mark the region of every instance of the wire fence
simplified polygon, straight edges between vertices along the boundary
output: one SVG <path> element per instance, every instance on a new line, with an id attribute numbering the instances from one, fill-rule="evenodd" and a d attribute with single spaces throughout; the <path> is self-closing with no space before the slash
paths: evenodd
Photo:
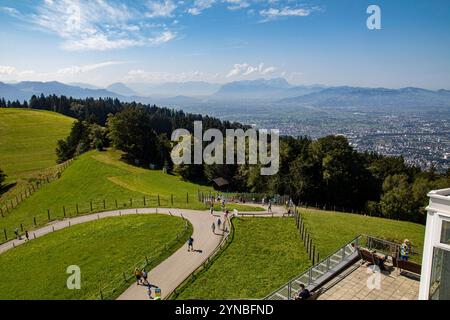
<path id="1" fill-rule="evenodd" d="M 313 242 L 313 239 L 308 229 L 305 224 L 301 215 L 298 211 L 296 207 L 294 207 L 294 209 L 293 213 L 296 225 L 297 230 L 299 231 L 300 237 L 306 250 L 308 254 L 309 259 L 312 263 L 313 265 L 318 261 L 320 261 L 320 254 L 316 246 Z"/>
<path id="2" fill-rule="evenodd" d="M 30 178 L 30 180 L 19 190 L 14 190 L 14 188 L 9 192 L 8 192 L 2 197 L 3 199 L 0 204 L 0 215 L 3 219 L 6 216 L 21 203 L 30 197 L 34 193 L 40 189 L 44 185 L 56 180 L 60 178 L 63 172 L 73 161 L 73 158 L 67 161 L 58 165 L 53 169 L 51 173 L 40 175 L 34 178 Z"/>
<path id="3" fill-rule="evenodd" d="M 57 210 L 53 209 L 47 209 L 38 213 L 27 221 L 24 221 L 12 227 L 0 229 L 0 244 L 7 242 L 19 236 L 23 235 L 26 230 L 30 231 L 53 221 L 76 217 L 77 216 L 114 210 L 140 208 L 185 208 L 190 207 L 195 201 L 198 205 L 200 190 L 197 194 L 187 193 L 184 195 L 148 195 L 138 198 L 129 198 L 92 200 L 78 203 L 73 203 L 69 205 L 62 205 Z M 2 221 L 0 217 L 0 223 Z"/>

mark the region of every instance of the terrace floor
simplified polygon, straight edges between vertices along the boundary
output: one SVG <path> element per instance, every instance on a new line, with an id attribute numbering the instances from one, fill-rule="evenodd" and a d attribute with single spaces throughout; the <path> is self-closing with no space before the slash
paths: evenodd
<path id="1" fill-rule="evenodd" d="M 325 286 L 325 292 L 319 296 L 318 300 L 417 300 L 418 298 L 420 280 L 418 276 L 407 273 L 398 274 L 398 269 L 388 265 L 387 267 L 388 271 L 384 271 L 376 274 L 365 264 L 361 265 L 358 261 L 354 266 L 345 271 L 331 282 L 332 283 Z M 375 285 L 374 279 L 378 275 L 380 275 L 379 282 L 379 286 Z"/>

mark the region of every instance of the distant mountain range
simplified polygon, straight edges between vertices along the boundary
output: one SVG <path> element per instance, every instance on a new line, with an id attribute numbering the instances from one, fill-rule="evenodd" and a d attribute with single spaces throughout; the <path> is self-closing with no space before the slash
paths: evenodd
<path id="1" fill-rule="evenodd" d="M 435 91 L 418 88 L 409 87 L 400 89 L 372 88 L 350 87 L 337 87 L 327 88 L 321 91 L 301 96 L 283 99 L 279 102 L 283 104 L 304 105 L 311 105 L 317 107 L 338 107 L 342 108 L 359 106 L 360 107 L 417 107 L 425 107 L 429 106 L 438 107 L 450 107 L 450 91 L 446 90 L 441 90 Z"/>
<path id="2" fill-rule="evenodd" d="M 121 95 L 104 89 L 90 89 L 77 86 L 69 85 L 54 81 L 55 82 L 38 82 L 26 81 L 13 84 L 7 84 L 0 82 L 0 97 L 2 97 L 6 100 L 19 100 L 21 101 L 30 99 L 32 95 L 38 95 L 42 94 L 46 95 L 50 95 L 54 94 L 58 96 L 63 95 L 75 98 L 82 98 L 91 97 L 96 98 L 105 97 L 120 98 L 118 99 L 125 98 Z"/>
<path id="3" fill-rule="evenodd" d="M 87 84 L 78 83 L 66 84 L 58 82 L 35 82 L 29 81 L 11 84 L 0 82 L 0 96 L 8 100 L 29 100 L 32 95 L 63 95 L 78 98 L 91 97 L 95 98 L 106 97 L 117 98 L 123 101 L 134 101 L 170 107 L 180 107 L 228 102 L 240 102 L 248 104 L 264 102 L 272 105 L 289 106 L 337 107 L 341 108 L 352 107 L 416 107 L 450 107 L 450 90 L 441 90 L 435 91 L 418 88 L 389 89 L 383 88 L 343 87 L 328 87 L 320 85 L 300 86 L 291 85 L 282 77 L 269 80 L 260 79 L 249 81 L 237 81 L 221 85 L 197 81 L 175 83 L 151 84 L 133 84 L 115 83 L 105 88 L 100 88 Z"/>

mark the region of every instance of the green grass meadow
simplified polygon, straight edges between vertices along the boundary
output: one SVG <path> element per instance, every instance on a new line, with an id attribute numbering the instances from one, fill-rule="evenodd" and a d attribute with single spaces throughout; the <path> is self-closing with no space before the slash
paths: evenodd
<path id="1" fill-rule="evenodd" d="M 398 243 L 402 243 L 404 239 L 409 239 L 413 245 L 421 252 L 423 247 L 425 230 L 425 226 L 416 223 L 392 220 L 355 214 L 306 209 L 301 208 L 299 211 L 303 218 L 315 244 L 322 257 L 330 254 L 359 235 L 365 234 Z"/>
<path id="2" fill-rule="evenodd" d="M 6 252 L 0 255 L 0 300 L 25 299 L 100 299 L 99 289 L 106 287 L 121 289 L 108 297 L 113 299 L 130 284 L 123 281 L 123 271 L 131 277 L 135 265 L 145 260 L 146 255 L 149 259 L 158 258 L 147 269 L 151 269 L 182 246 L 192 230 L 191 227 L 186 233 L 185 237 L 176 242 L 177 234 L 183 232 L 186 222 L 180 218 L 163 215 L 155 215 L 137 215 L 109 218 L 78 225 L 49 234 Z M 81 273 L 81 290 L 67 290 L 66 282 L 69 275 L 65 272 L 69 265 L 76 265 L 80 267 Z M 167 254 L 159 256 L 166 243 L 176 243 Z"/>
<path id="3" fill-rule="evenodd" d="M 294 219 L 290 218 L 238 218 L 233 220 L 235 227 L 235 234 L 233 240 L 227 249 L 223 251 L 216 261 L 206 270 L 176 298 L 180 299 L 258 299 L 264 297 L 291 278 L 305 270 L 311 265 L 307 254 L 299 238 Z"/>
<path id="4" fill-rule="evenodd" d="M 53 112 L 25 109 L 0 108 L 0 167 L 8 176 L 8 181 L 20 178 L 24 178 L 36 171 L 44 169 L 56 165 L 56 156 L 55 151 L 58 140 L 66 138 L 70 131 L 74 119 Z"/>
<path id="5" fill-rule="evenodd" d="M 34 227 L 34 217 L 38 226 L 46 223 L 50 220 L 60 219 L 66 217 L 73 216 L 79 214 L 124 208 L 143 207 L 170 207 L 206 210 L 205 205 L 198 201 L 198 190 L 206 192 L 213 191 L 211 187 L 201 186 L 181 180 L 178 176 L 166 174 L 158 170 L 149 170 L 135 167 L 120 161 L 121 152 L 113 150 L 109 150 L 104 152 L 92 151 L 82 155 L 69 166 L 63 173 L 60 179 L 44 185 L 39 190 L 4 217 L 0 219 L 0 229 L 6 229 L 8 237 L 11 238 L 16 227 L 27 229 Z M 230 204 L 228 208 L 249 211 L 261 210 L 255 207 Z M 5 241 L 4 235 L 0 233 L 1 241 Z"/>

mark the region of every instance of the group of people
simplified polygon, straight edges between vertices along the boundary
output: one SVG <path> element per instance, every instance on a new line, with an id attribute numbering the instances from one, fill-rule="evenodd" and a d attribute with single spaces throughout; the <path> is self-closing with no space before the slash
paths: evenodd
<path id="1" fill-rule="evenodd" d="M 20 231 L 19 233 L 19 228 L 16 228 L 14 232 L 15 236 L 17 240 L 21 240 Z M 25 231 L 25 236 L 27 242 L 29 239 L 29 234 L 28 230 Z"/>
<path id="2" fill-rule="evenodd" d="M 134 273 L 138 287 L 139 285 L 146 286 L 148 291 L 149 292 L 147 292 L 150 299 L 155 300 L 156 300 L 160 299 L 160 295 L 161 291 L 158 287 L 151 285 L 148 280 L 148 274 L 145 269 L 140 269 L 136 267 L 134 271 Z M 152 287 L 155 287 L 155 297 L 152 296 Z"/>
<path id="3" fill-rule="evenodd" d="M 136 278 L 137 285 L 140 285 L 149 286 L 148 278 L 148 274 L 145 269 L 142 269 L 142 270 L 136 267 L 134 273 L 134 274 Z"/>

